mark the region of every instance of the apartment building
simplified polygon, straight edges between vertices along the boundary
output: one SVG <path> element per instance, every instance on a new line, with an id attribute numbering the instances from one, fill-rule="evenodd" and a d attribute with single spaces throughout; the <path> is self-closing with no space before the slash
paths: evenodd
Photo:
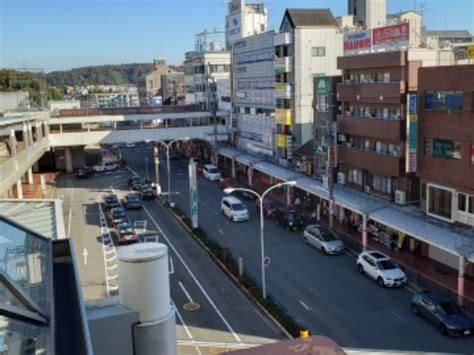
<path id="1" fill-rule="evenodd" d="M 185 52 L 185 59 L 183 63 L 184 69 L 184 74 L 185 96 L 185 104 L 195 104 L 195 92 L 194 77 L 194 73 L 193 58 L 196 52 Z"/>
<path id="2" fill-rule="evenodd" d="M 457 66 L 444 66 L 429 68 L 421 68 L 418 73 L 418 89 L 420 104 L 418 115 L 418 159 L 417 173 L 421 181 L 421 195 L 420 204 L 428 215 L 450 222 L 456 222 L 474 226 L 474 80 L 474 65 L 459 65 Z"/>
<path id="3" fill-rule="evenodd" d="M 161 87 L 161 78 L 162 74 L 169 73 L 174 73 L 175 71 L 170 68 L 166 63 L 164 59 L 154 59 L 154 70 L 140 79 L 137 85 L 139 98 L 139 102 L 141 106 L 147 106 L 151 104 L 153 96 L 162 96 Z"/>
<path id="4" fill-rule="evenodd" d="M 293 151 L 312 139 L 312 128 L 314 115 L 313 108 L 313 80 L 315 76 L 340 74 L 336 64 L 336 58 L 343 53 L 342 44 L 342 34 L 334 17 L 329 9 L 287 9 L 281 22 L 280 31 L 275 37 L 275 69 L 279 68 L 276 73 L 275 93 L 276 103 L 277 137 L 277 150 L 281 165 L 287 165 L 293 157 Z"/>

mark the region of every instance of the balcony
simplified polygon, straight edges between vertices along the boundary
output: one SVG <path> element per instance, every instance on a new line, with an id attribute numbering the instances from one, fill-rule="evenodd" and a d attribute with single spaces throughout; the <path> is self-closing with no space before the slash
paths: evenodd
<path id="1" fill-rule="evenodd" d="M 274 68 L 276 73 L 288 73 L 292 71 L 291 62 L 291 58 L 289 57 L 276 57 L 274 63 Z"/>
<path id="2" fill-rule="evenodd" d="M 338 57 L 337 61 L 337 65 L 338 69 L 344 70 L 357 69 L 374 69 L 381 68 L 398 67 L 402 67 L 407 65 L 407 57 L 406 52 L 400 51 L 394 52 L 388 52 L 364 54 L 364 55 Z"/>
<path id="3" fill-rule="evenodd" d="M 337 85 L 338 100 L 344 102 L 355 102 L 381 104 L 397 104 L 401 103 L 402 95 L 406 93 L 406 85 L 405 81 L 397 81 L 395 82 L 374 82 L 354 83 L 344 82 Z"/>
<path id="4" fill-rule="evenodd" d="M 404 140 L 405 130 L 405 121 L 393 119 L 387 119 L 363 117 L 356 116 L 338 115 L 337 118 L 337 122 L 338 132 L 344 134 L 375 138 L 382 140 L 399 141 Z"/>
<path id="5" fill-rule="evenodd" d="M 292 125 L 292 110 L 290 109 L 276 109 L 275 114 L 275 120 L 277 124 L 288 125 Z"/>
<path id="6" fill-rule="evenodd" d="M 374 151 L 363 150 L 342 145 L 338 145 L 337 150 L 338 160 L 340 160 L 343 164 L 369 171 L 377 175 L 392 176 L 398 177 L 402 175 L 404 171 L 404 161 L 403 157 L 384 154 L 380 154 Z"/>
<path id="7" fill-rule="evenodd" d="M 278 99 L 290 99 L 291 97 L 291 85 L 287 83 L 275 83 L 275 98 Z"/>
<path id="8" fill-rule="evenodd" d="M 279 33 L 274 36 L 274 45 L 277 46 L 284 45 L 288 45 L 292 43 L 292 39 L 291 34 L 287 32 L 282 32 L 284 33 Z"/>

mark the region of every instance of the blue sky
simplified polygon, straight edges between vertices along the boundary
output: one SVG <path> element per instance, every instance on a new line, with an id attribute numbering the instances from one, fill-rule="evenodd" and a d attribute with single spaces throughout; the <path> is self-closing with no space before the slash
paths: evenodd
<path id="1" fill-rule="evenodd" d="M 225 0 L 0 0 L 0 67 L 28 67 L 43 68 L 47 71 L 67 69 L 80 66 L 140 62 L 151 62 L 155 54 L 165 58 L 170 64 L 181 64 L 185 52 L 194 48 L 194 34 L 207 29 L 224 30 L 226 9 Z M 466 29 L 474 34 L 474 0 L 387 0 L 389 13 L 413 9 L 415 3 L 424 3 L 424 23 L 428 29 Z M 329 7 L 335 16 L 346 14 L 348 0 L 266 0 L 271 28 L 277 28 L 286 7 Z"/>

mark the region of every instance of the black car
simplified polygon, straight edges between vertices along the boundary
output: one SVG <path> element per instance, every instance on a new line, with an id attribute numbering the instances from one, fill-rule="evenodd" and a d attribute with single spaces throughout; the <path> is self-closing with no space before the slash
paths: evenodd
<path id="1" fill-rule="evenodd" d="M 142 208 L 142 204 L 138 194 L 132 193 L 130 194 L 128 194 L 124 199 L 123 203 L 126 209 L 140 209 Z"/>
<path id="2" fill-rule="evenodd" d="M 109 194 L 111 195 L 107 195 L 104 200 L 105 207 L 106 209 L 110 209 L 121 206 L 120 205 L 120 203 L 116 195 L 114 194 Z"/>
<path id="3" fill-rule="evenodd" d="M 234 192 L 235 195 L 245 200 L 255 200 L 257 197 L 253 194 L 247 191 L 238 190 Z"/>
<path id="4" fill-rule="evenodd" d="M 81 179 L 85 179 L 90 177 L 94 175 L 94 170 L 90 167 L 85 167 L 78 169 L 75 174 L 77 178 Z"/>
<path id="5" fill-rule="evenodd" d="M 130 223 L 130 221 L 127 217 L 125 212 L 123 208 L 119 207 L 115 207 L 117 208 L 112 208 L 109 212 L 109 217 L 113 225 L 115 226 L 119 224 L 126 223 Z"/>
<path id="6" fill-rule="evenodd" d="M 453 302 L 441 296 L 426 291 L 414 294 L 411 306 L 413 312 L 418 315 L 426 319 L 435 325 L 441 333 L 441 334 L 456 337 L 470 336 L 474 330 L 474 319 L 465 313 Z"/>
<path id="7" fill-rule="evenodd" d="M 275 217 L 277 224 L 283 227 L 289 231 L 294 230 L 303 230 L 305 226 L 304 216 L 299 212 L 295 210 L 287 208 L 277 208 L 275 215 Z"/>
<path id="8" fill-rule="evenodd" d="M 141 185 L 145 184 L 144 183 L 141 177 L 135 176 L 128 178 L 128 184 L 129 188 L 135 189 L 134 188 L 134 186 Z"/>
<path id="9" fill-rule="evenodd" d="M 139 191 L 139 194 L 142 200 L 150 200 L 154 199 L 156 194 L 154 189 L 152 187 L 146 186 Z"/>

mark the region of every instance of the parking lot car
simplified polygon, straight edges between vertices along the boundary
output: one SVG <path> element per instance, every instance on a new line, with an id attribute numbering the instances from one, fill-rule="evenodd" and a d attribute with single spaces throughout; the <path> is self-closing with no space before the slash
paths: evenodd
<path id="1" fill-rule="evenodd" d="M 145 187 L 139 191 L 139 194 L 142 200 L 151 200 L 155 198 L 156 193 L 154 189 L 151 187 L 147 186 Z"/>
<path id="2" fill-rule="evenodd" d="M 379 252 L 373 251 L 367 251 L 361 253 L 358 257 L 356 262 L 357 268 L 360 273 L 365 274 L 377 281 L 378 284 L 383 287 L 392 287 L 403 286 L 406 284 L 407 280 L 406 274 L 387 256 Z"/>
<path id="3" fill-rule="evenodd" d="M 115 226 L 122 223 L 130 222 L 126 215 L 125 210 L 121 207 L 117 207 L 110 210 L 109 211 L 109 217 L 113 225 Z"/>
<path id="4" fill-rule="evenodd" d="M 123 203 L 125 208 L 130 209 L 140 209 L 142 208 L 142 204 L 138 194 L 134 193 L 131 193 L 126 196 L 125 197 Z"/>
<path id="5" fill-rule="evenodd" d="M 116 163 L 105 162 L 101 162 L 100 164 L 94 166 L 93 168 L 95 172 L 100 172 L 113 171 L 118 169 L 119 167 L 120 166 Z"/>
<path id="6" fill-rule="evenodd" d="M 426 319 L 437 327 L 442 334 L 457 337 L 462 337 L 471 335 L 474 330 L 474 319 L 470 317 L 465 313 L 453 302 L 441 296 L 426 291 L 418 293 L 413 296 L 411 307 L 413 313 Z"/>
<path id="7" fill-rule="evenodd" d="M 305 227 L 305 222 L 302 214 L 295 210 L 284 207 L 280 207 L 282 208 L 277 208 L 275 215 L 276 220 L 277 224 L 289 231 L 301 230 Z"/>
<path id="8" fill-rule="evenodd" d="M 263 214 L 265 218 L 274 218 L 276 215 L 277 206 L 276 205 L 273 201 L 266 199 L 263 202 Z M 258 213 L 260 210 L 260 202 L 258 199 L 255 208 Z"/>
<path id="9" fill-rule="evenodd" d="M 114 194 L 109 194 L 111 195 L 107 195 L 104 199 L 105 208 L 108 209 L 110 209 L 121 206 L 120 205 L 120 203 L 116 195 Z"/>
<path id="10" fill-rule="evenodd" d="M 84 168 L 79 168 L 76 172 L 75 176 L 80 179 L 86 179 L 94 175 L 94 170 L 90 167 L 82 167 Z"/>
<path id="11" fill-rule="evenodd" d="M 217 181 L 221 179 L 221 174 L 217 167 L 211 164 L 205 164 L 203 168 L 203 176 L 207 179 L 211 181 Z"/>
<path id="12" fill-rule="evenodd" d="M 249 220 L 249 213 L 245 205 L 237 198 L 233 196 L 227 196 L 222 198 L 221 205 L 221 212 L 230 219 L 235 222 L 240 221 L 245 221 Z"/>
<path id="13" fill-rule="evenodd" d="M 227 178 L 223 178 L 219 180 L 218 185 L 221 189 L 230 188 L 235 188 L 239 187 L 239 186 L 236 180 Z"/>
<path id="14" fill-rule="evenodd" d="M 129 223 L 122 223 L 117 226 L 117 228 L 118 244 L 129 243 L 133 243 L 138 241 L 138 236 L 135 231 L 134 227 Z"/>
<path id="15" fill-rule="evenodd" d="M 344 252 L 344 244 L 334 232 L 320 225 L 307 225 L 304 231 L 304 242 L 320 250 L 325 254 L 340 254 Z"/>

